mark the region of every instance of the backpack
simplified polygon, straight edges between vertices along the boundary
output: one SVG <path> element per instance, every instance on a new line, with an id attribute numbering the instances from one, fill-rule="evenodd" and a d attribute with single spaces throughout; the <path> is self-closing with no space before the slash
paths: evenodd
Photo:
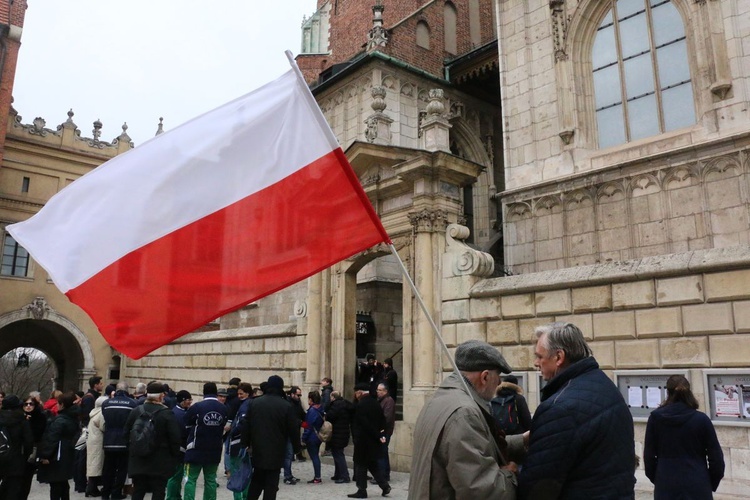
<path id="1" fill-rule="evenodd" d="M 491 401 L 492 411 L 493 415 L 498 423 L 499 427 L 508 435 L 517 434 L 520 430 L 520 425 L 516 397 L 515 393 L 505 396 L 498 396 Z"/>
<path id="2" fill-rule="evenodd" d="M 331 423 L 326 420 L 324 415 L 318 410 L 315 410 L 320 414 L 323 419 L 323 423 L 321 425 L 320 429 L 314 430 L 319 440 L 324 443 L 329 442 L 332 436 L 333 428 Z"/>
<path id="3" fill-rule="evenodd" d="M 8 461 L 11 457 L 11 444 L 10 437 L 7 430 L 4 428 L 0 428 L 0 462 L 4 462 Z"/>
<path id="4" fill-rule="evenodd" d="M 136 410 L 140 412 L 134 423 L 129 435 L 129 449 L 130 453 L 136 456 L 143 457 L 153 454 L 156 450 L 158 445 L 157 440 L 157 434 L 154 422 L 155 416 L 161 411 L 166 411 L 166 409 L 161 409 L 152 413 L 145 410 L 145 406 Z"/>

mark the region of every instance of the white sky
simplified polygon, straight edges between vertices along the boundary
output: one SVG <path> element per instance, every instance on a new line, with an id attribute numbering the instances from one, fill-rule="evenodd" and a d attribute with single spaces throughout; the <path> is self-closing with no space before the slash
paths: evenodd
<path id="1" fill-rule="evenodd" d="M 276 0 L 272 2 L 257 0 L 129 0 L 122 2 L 107 0 L 29 0 L 25 20 L 13 93 L 15 108 L 27 124 L 38 116 L 46 119 L 46 127 L 53 130 L 67 119 L 67 111 L 72 107 L 81 136 L 92 137 L 93 122 L 99 118 L 103 124 L 101 140 L 109 141 L 120 135 L 123 122 L 128 124 L 128 133 L 137 146 L 154 135 L 160 117 L 164 117 L 164 129 L 169 130 L 190 119 L 248 92 L 273 79 L 290 68 L 284 51 L 288 49 L 296 55 L 300 52 L 302 18 L 315 12 L 316 0 Z"/>

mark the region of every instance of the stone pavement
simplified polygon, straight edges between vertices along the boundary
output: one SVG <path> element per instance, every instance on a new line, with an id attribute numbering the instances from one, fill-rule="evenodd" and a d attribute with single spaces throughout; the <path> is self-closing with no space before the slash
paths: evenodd
<path id="1" fill-rule="evenodd" d="M 323 459 L 322 468 L 323 483 L 318 485 L 306 484 L 307 480 L 312 479 L 312 463 L 308 460 L 302 463 L 296 462 L 292 463 L 292 469 L 295 476 L 302 480 L 295 486 L 286 485 L 280 481 L 278 496 L 278 500 L 328 500 L 332 498 L 347 498 L 347 495 L 356 491 L 356 487 L 353 482 L 346 484 L 336 484 L 329 479 L 333 474 L 334 466 L 326 463 L 327 457 Z M 403 500 L 407 498 L 408 486 L 410 474 L 405 473 L 391 472 L 391 483 L 392 491 L 387 497 L 396 500 Z M 653 498 L 652 491 L 643 491 L 651 486 L 647 479 L 641 474 L 636 474 L 638 478 L 635 500 L 648 500 Z M 49 500 L 49 486 L 33 481 L 30 500 Z M 217 500 L 233 500 L 232 492 L 226 489 L 226 479 L 220 476 L 219 481 L 220 486 L 217 491 Z M 368 494 L 370 498 L 381 498 L 381 492 L 378 486 L 368 484 Z M 71 500 L 85 500 L 84 494 L 73 492 L 73 484 L 71 479 Z M 202 478 L 199 478 L 196 494 L 196 499 L 201 500 L 203 492 Z M 719 493 L 714 499 L 731 499 L 748 498 L 743 496 L 725 495 Z M 723 486 L 730 486 L 722 484 L 721 491 Z"/>
<path id="2" fill-rule="evenodd" d="M 322 463 L 321 471 L 324 483 L 315 485 L 305 483 L 313 477 L 313 470 L 311 460 L 301 463 L 295 461 L 292 465 L 293 474 L 302 481 L 296 485 L 292 486 L 283 484 L 281 480 L 277 497 L 280 500 L 328 500 L 332 498 L 347 498 L 347 495 L 356 491 L 356 486 L 353 482 L 346 484 L 336 484 L 330 479 L 334 471 L 333 465 Z M 409 473 L 391 472 L 391 483 L 392 490 L 388 497 L 395 500 L 405 500 L 407 496 Z M 28 500 L 49 500 L 49 485 L 37 483 L 35 479 L 32 485 L 31 495 Z M 220 486 L 217 491 L 217 500 L 233 500 L 232 492 L 226 489 L 226 479 L 220 476 L 219 481 Z M 376 485 L 368 484 L 368 497 L 373 498 L 381 498 L 381 489 Z M 71 500 L 85 500 L 84 494 L 73 492 L 73 483 L 71 479 Z M 197 484 L 196 499 L 201 500 L 203 492 L 202 476 Z"/>

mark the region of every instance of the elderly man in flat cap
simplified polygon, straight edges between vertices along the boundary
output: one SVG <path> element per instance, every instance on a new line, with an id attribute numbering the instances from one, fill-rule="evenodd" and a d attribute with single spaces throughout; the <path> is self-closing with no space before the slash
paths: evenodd
<path id="1" fill-rule="evenodd" d="M 413 455 L 408 499 L 461 499 L 465 498 L 503 500 L 515 499 L 517 465 L 511 459 L 524 457 L 524 439 L 528 440 L 528 434 L 503 437 L 490 412 L 489 404 L 500 381 L 501 373 L 510 373 L 511 369 L 498 350 L 484 341 L 470 340 L 459 345 L 455 354 L 456 364 L 466 384 L 454 373 L 447 377 L 439 387 L 432 398 L 423 408 L 417 420 L 413 438 Z"/>

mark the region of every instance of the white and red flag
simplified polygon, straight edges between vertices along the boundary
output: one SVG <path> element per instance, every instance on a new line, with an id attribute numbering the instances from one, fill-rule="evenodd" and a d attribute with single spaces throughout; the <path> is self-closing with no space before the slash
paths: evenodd
<path id="1" fill-rule="evenodd" d="M 89 314 L 108 343 L 128 356 L 137 359 L 220 316 L 310 276 L 370 246 L 390 240 L 298 70 L 294 68 L 275 81 L 114 158 L 79 179 L 56 195 L 31 219 L 8 227 L 9 232 L 47 272 L 59 289 Z"/>

